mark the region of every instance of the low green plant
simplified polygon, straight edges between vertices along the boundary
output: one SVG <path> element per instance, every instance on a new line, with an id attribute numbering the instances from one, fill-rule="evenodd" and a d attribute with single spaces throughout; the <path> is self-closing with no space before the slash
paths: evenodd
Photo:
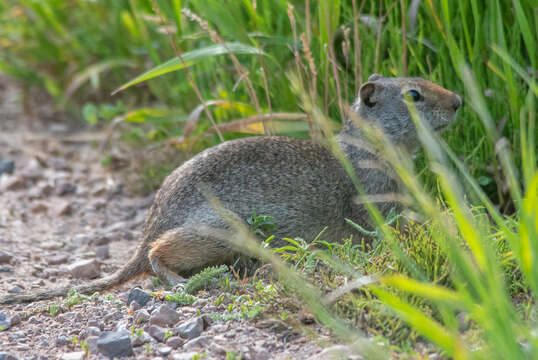
<path id="1" fill-rule="evenodd" d="M 233 351 L 227 351 L 225 357 L 226 360 L 241 360 L 242 358 L 242 354 L 239 353 L 239 354 Z"/>
<path id="2" fill-rule="evenodd" d="M 63 302 L 63 305 L 69 308 L 75 305 L 77 305 L 85 301 L 93 299 L 92 298 L 92 297 L 78 293 L 75 289 L 76 288 L 73 288 L 69 290 L 69 291 L 66 298 Z"/>
<path id="3" fill-rule="evenodd" d="M 257 215 L 255 210 L 252 216 L 246 220 L 252 232 L 256 235 L 261 237 L 265 239 L 269 237 L 277 228 L 277 224 L 275 223 L 275 219 L 273 216 L 265 215 Z"/>
<path id="4" fill-rule="evenodd" d="M 61 309 L 60 306 L 53 304 L 54 305 L 49 305 L 49 313 L 51 316 L 55 316 L 59 313 Z"/>
<path id="5" fill-rule="evenodd" d="M 165 295 L 165 298 L 167 301 L 174 302 L 180 306 L 183 306 L 190 305 L 196 301 L 198 299 L 194 296 L 180 291 L 172 295 Z"/>
<path id="6" fill-rule="evenodd" d="M 183 289 L 185 293 L 189 294 L 193 294 L 202 289 L 210 287 L 216 284 L 218 284 L 218 280 L 222 275 L 228 271 L 228 267 L 225 265 L 221 265 L 219 266 L 209 267 L 203 270 L 199 273 L 191 277 Z"/>

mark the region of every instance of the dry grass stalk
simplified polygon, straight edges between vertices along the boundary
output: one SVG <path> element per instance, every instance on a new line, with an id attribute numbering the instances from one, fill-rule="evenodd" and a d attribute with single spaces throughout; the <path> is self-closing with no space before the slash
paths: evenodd
<path id="1" fill-rule="evenodd" d="M 310 4 L 310 0 L 306 0 L 305 3 L 305 9 L 306 35 L 307 43 L 310 44 L 311 42 L 311 23 Z"/>
<path id="2" fill-rule="evenodd" d="M 293 12 L 294 7 L 290 4 L 288 2 L 288 8 L 287 12 L 290 22 L 292 30 L 293 40 L 293 49 L 294 57 L 296 68 L 297 73 L 300 79 L 302 79 L 301 62 L 301 60 L 299 54 L 297 35 L 296 22 Z"/>
<path id="3" fill-rule="evenodd" d="M 331 30 L 331 26 L 329 14 L 328 9 L 324 9 L 327 24 L 328 44 L 328 60 L 331 64 L 332 74 L 335 82 L 337 97 L 338 105 L 340 113 L 341 121 L 343 123 L 345 122 L 346 112 L 345 114 L 342 98 L 342 94 L 341 89 L 338 72 L 338 67 L 334 51 L 333 33 L 332 35 Z"/>
<path id="4" fill-rule="evenodd" d="M 354 95 L 358 94 L 359 87 L 362 83 L 363 76 L 363 72 L 361 58 L 361 43 L 359 35 L 359 30 L 358 25 L 359 19 L 366 1 L 366 0 L 362 1 L 359 9 L 357 10 L 356 0 L 352 0 L 353 14 L 353 26 L 354 48 Z"/>
<path id="5" fill-rule="evenodd" d="M 402 37 L 403 59 L 403 77 L 407 76 L 407 54 L 406 35 L 406 22 L 405 18 L 406 18 L 405 8 L 404 1 L 400 0 L 401 11 L 402 23 Z"/>
<path id="6" fill-rule="evenodd" d="M 218 34 L 218 33 L 210 28 L 209 23 L 198 16 L 188 9 L 184 8 L 183 7 L 182 11 L 187 17 L 193 21 L 197 22 L 209 35 L 212 42 L 217 43 L 221 45 L 226 49 L 229 56 L 235 68 L 239 75 L 239 79 L 245 81 L 247 90 L 251 101 L 254 105 L 257 111 L 258 115 L 262 115 L 262 111 L 252 83 L 249 77 L 249 73 L 247 69 L 243 66 L 241 64 L 233 52 L 230 51 L 228 47 L 224 41 Z"/>
<path id="7" fill-rule="evenodd" d="M 188 66 L 184 66 L 184 72 L 196 95 L 203 106 L 205 114 L 209 118 L 212 125 L 218 135 L 220 141 L 223 142 L 224 140 L 222 134 L 218 128 L 216 123 L 204 100 L 198 87 L 191 74 Z M 182 56 L 182 52 L 176 44 L 172 34 L 168 33 L 171 45 L 177 57 L 179 58 L 183 65 L 185 65 L 185 62 Z M 154 10 L 162 20 L 164 24 L 165 19 L 161 12 L 155 0 L 152 0 L 153 8 Z"/>
<path id="8" fill-rule="evenodd" d="M 378 25 L 377 32 L 376 47 L 375 51 L 374 72 L 377 73 L 378 71 L 379 60 L 380 52 L 381 32 L 383 19 L 382 14 L 383 4 L 383 0 L 380 0 L 379 5 L 379 13 L 377 25 Z"/>
<path id="9" fill-rule="evenodd" d="M 350 54 L 351 47 L 350 36 L 350 28 L 345 26 L 341 26 L 342 32 L 343 32 L 344 40 L 342 43 L 342 53 L 344 57 L 345 63 L 346 68 L 344 74 L 345 78 L 345 82 L 346 84 L 348 80 L 348 76 L 349 64 L 351 63 Z M 348 88 L 347 86 L 344 86 L 344 97 L 346 100 L 349 99 Z"/>
<path id="10" fill-rule="evenodd" d="M 303 46 L 303 50 L 306 60 L 308 64 L 311 76 L 311 80 L 310 95 L 314 99 L 317 93 L 317 72 L 315 62 L 313 58 L 312 53 L 310 49 L 310 44 L 306 35 L 303 32 L 300 36 Z"/>

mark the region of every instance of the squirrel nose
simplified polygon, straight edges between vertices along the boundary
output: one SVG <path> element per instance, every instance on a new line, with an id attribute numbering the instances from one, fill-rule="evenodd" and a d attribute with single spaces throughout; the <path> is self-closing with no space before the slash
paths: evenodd
<path id="1" fill-rule="evenodd" d="M 459 95 L 455 94 L 452 104 L 452 106 L 455 112 L 456 111 L 463 105 L 463 100 Z"/>

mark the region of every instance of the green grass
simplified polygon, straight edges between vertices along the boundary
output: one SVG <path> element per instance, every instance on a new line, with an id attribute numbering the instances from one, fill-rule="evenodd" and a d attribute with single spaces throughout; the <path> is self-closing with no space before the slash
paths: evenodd
<path id="1" fill-rule="evenodd" d="M 409 12 L 409 1 L 295 1 L 291 9 L 284 1 L 98 1 L 89 2 L 9 0 L 0 4 L 0 71 L 21 79 L 26 86 L 44 86 L 60 107 L 84 117 L 93 127 L 119 125 L 123 141 L 150 160 L 155 154 L 172 147 L 190 155 L 222 141 L 240 136 L 273 133 L 307 138 L 337 131 L 347 104 L 352 102 L 359 86 L 373 71 L 389 76 L 422 76 L 463 95 L 465 102 L 454 125 L 440 139 L 417 123 L 423 147 L 415 162 L 381 138 L 375 140 L 404 183 L 412 200 L 411 207 L 426 221 L 390 226 L 371 208 L 377 226 L 375 242 L 345 241 L 333 244 L 332 239 L 290 239 L 289 245 L 273 254 L 248 241 L 248 230 L 236 225 L 250 249 L 271 264 L 281 279 L 276 283 L 277 293 L 259 291 L 258 301 L 279 316 L 297 311 L 283 299 L 294 296 L 341 340 L 364 344 L 359 351 L 368 358 L 385 358 L 364 334 L 389 339 L 394 357 L 422 356 L 421 344 L 449 359 L 530 359 L 538 357 L 536 297 L 538 293 L 538 185 L 536 127 L 538 8 L 532 0 L 421 0 L 417 13 Z M 148 189 L 158 185 L 172 167 L 159 159 L 157 167 L 145 166 L 139 170 Z M 272 223 L 269 214 L 253 214 L 249 229 L 268 236 Z M 458 315 L 467 313 L 472 322 L 469 330 L 461 331 Z M 132 86 L 128 83 L 147 73 L 160 75 Z M 348 289 L 344 285 L 364 279 L 364 284 Z M 240 292 L 244 284 L 233 285 L 228 287 Z M 124 85 L 122 91 L 112 97 L 108 94 Z"/>

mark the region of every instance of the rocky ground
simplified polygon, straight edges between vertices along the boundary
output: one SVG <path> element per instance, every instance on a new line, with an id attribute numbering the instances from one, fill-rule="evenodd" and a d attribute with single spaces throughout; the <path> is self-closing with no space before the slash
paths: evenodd
<path id="1" fill-rule="evenodd" d="M 103 156 L 94 142 L 77 140 L 77 135 L 84 134 L 84 130 L 72 131 L 65 123 L 55 122 L 53 109 L 42 100 L 33 100 L 33 119 L 22 110 L 20 93 L 15 85 L 5 78 L 0 78 L 0 296 L 83 283 L 117 270 L 134 252 L 146 212 L 153 197 L 137 197 L 127 192 L 118 175 L 100 165 Z M 328 358 L 328 352 L 318 344 L 330 345 L 331 339 L 325 330 L 312 321 L 304 321 L 299 328 L 267 312 L 250 319 L 241 319 L 239 300 L 220 288 L 196 292 L 192 304 L 182 305 L 165 299 L 166 293 L 149 279 L 139 279 L 96 296 L 85 297 L 75 294 L 63 299 L 0 307 L 0 359 L 97 359 L 124 356 L 135 358 L 171 359 L 285 359 Z M 158 297 L 152 296 L 149 292 L 158 292 Z"/>

